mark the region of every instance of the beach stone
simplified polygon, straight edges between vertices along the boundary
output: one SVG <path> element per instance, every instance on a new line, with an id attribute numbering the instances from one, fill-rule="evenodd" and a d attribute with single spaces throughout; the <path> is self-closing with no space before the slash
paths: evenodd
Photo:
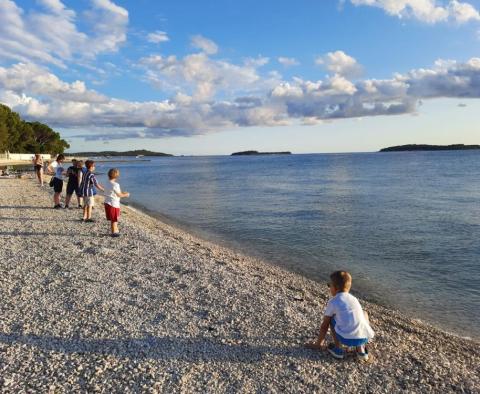
<path id="1" fill-rule="evenodd" d="M 51 188 L 39 188 L 33 180 L 0 179 L 0 226 L 8 229 L 8 235 L 2 235 L 0 249 L 0 392 L 18 393 L 25 392 L 149 392 L 153 393 L 192 392 L 230 393 L 243 392 L 321 393 L 325 392 L 360 393 L 394 393 L 398 392 L 439 393 L 480 393 L 480 353 L 478 341 L 454 336 L 400 313 L 362 300 L 372 319 L 376 337 L 369 347 L 374 361 L 368 364 L 358 363 L 353 356 L 337 362 L 326 353 L 303 349 L 303 343 L 315 339 L 328 296 L 325 286 L 268 264 L 208 242 L 141 213 L 124 207 L 120 224 L 122 237 L 114 240 L 108 236 L 109 226 L 99 209 L 93 210 L 97 222 L 88 226 L 79 222 L 81 210 L 52 210 Z M 31 227 L 42 223 L 41 229 Z"/>

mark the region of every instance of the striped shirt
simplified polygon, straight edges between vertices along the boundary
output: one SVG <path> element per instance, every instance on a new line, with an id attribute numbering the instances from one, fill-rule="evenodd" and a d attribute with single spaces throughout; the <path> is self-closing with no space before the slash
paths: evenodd
<path id="1" fill-rule="evenodd" d="M 87 170 L 87 171 L 83 176 L 82 182 L 80 186 L 81 196 L 86 197 L 90 197 L 94 195 L 94 187 L 98 187 L 97 181 L 95 175 L 91 172 Z"/>

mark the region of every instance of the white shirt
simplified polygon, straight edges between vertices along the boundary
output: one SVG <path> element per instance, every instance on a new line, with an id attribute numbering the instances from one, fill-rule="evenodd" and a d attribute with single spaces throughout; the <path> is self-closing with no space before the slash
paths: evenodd
<path id="1" fill-rule="evenodd" d="M 117 193 L 120 194 L 121 192 L 120 185 L 112 180 L 109 180 L 104 187 L 105 187 L 104 196 L 105 198 L 104 203 L 109 205 L 115 208 L 120 208 L 120 197 L 118 197 Z"/>
<path id="2" fill-rule="evenodd" d="M 335 319 L 335 331 L 344 338 L 349 339 L 361 339 L 366 338 L 370 339 L 374 337 L 374 333 L 367 320 L 360 304 L 357 298 L 347 292 L 340 292 L 328 301 L 325 312 L 325 316 L 332 317 Z"/>
<path id="3" fill-rule="evenodd" d="M 63 175 L 64 169 L 56 160 L 55 163 L 54 161 L 55 165 L 52 163 L 52 165 L 51 165 L 55 172 L 55 177 L 61 180 Z"/>

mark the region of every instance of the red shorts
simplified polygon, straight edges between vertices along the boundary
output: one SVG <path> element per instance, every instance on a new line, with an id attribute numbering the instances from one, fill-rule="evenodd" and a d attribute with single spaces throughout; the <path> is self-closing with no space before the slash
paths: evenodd
<path id="1" fill-rule="evenodd" d="M 120 208 L 116 208 L 108 204 L 104 204 L 106 216 L 106 219 L 112 222 L 118 222 L 120 214 Z"/>

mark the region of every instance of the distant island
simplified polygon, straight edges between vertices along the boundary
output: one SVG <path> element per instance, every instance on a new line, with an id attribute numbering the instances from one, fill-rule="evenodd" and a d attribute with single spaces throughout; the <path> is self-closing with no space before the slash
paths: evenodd
<path id="1" fill-rule="evenodd" d="M 135 157 L 139 156 L 152 157 L 163 157 L 167 156 L 169 157 L 174 155 L 159 152 L 155 152 L 147 150 L 133 150 L 129 151 L 122 152 L 112 151 L 88 152 L 66 153 L 71 156 L 94 157 L 101 157 L 101 156 L 105 157 L 109 156 L 113 157 L 117 157 L 121 156 L 126 157 Z"/>
<path id="2" fill-rule="evenodd" d="M 480 145 L 466 145 L 462 144 L 446 145 L 433 145 L 419 144 L 421 145 L 413 144 L 409 144 L 411 145 L 406 145 L 390 147 L 386 148 L 380 150 L 380 152 L 391 152 L 414 151 L 437 151 L 458 150 L 475 150 L 480 149 Z"/>
<path id="3" fill-rule="evenodd" d="M 236 152 L 231 154 L 231 156 L 240 156 L 259 155 L 289 155 L 293 153 L 287 151 L 283 152 L 260 152 L 252 150 L 250 150 L 248 151 Z"/>

